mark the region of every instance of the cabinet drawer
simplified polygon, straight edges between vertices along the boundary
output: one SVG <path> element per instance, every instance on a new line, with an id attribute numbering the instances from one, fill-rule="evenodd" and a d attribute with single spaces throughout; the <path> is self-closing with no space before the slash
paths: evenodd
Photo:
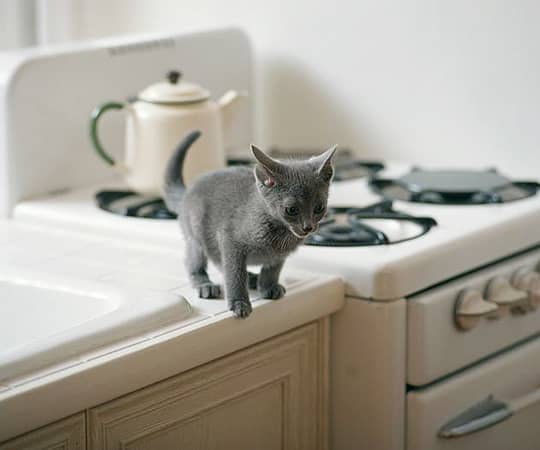
<path id="1" fill-rule="evenodd" d="M 467 331 L 459 330 L 454 322 L 454 309 L 458 293 L 463 289 L 476 289 L 481 292 L 485 292 L 488 281 L 498 276 L 502 276 L 509 279 L 520 269 L 534 268 L 540 260 L 540 252 L 517 257 L 510 261 L 488 267 L 469 276 L 465 276 L 408 299 L 407 304 L 407 383 L 414 386 L 421 386 L 432 382 L 494 353 L 504 349 L 538 332 L 540 320 L 540 307 L 535 311 L 520 315 L 507 314 L 496 320 L 481 319 L 475 327 Z"/>
<path id="2" fill-rule="evenodd" d="M 303 327 L 200 367 L 170 379 L 90 410 L 89 415 L 89 444 L 92 449 L 164 450 L 181 448 L 198 449 L 269 449 L 326 449 L 326 413 L 328 319 Z"/>
<path id="3" fill-rule="evenodd" d="M 540 433 L 538 427 L 538 419 L 540 415 L 540 337 L 465 371 L 427 388 L 412 391 L 407 394 L 407 448 L 411 450 L 476 450 L 480 449 L 501 450 L 515 449 L 524 450 L 540 450 Z M 480 419 L 478 411 L 475 412 L 476 422 L 471 415 L 470 408 L 486 400 L 491 395 L 496 400 L 508 406 L 508 410 L 515 410 L 514 414 L 504 419 L 507 414 L 504 409 L 498 408 L 488 420 L 483 413 L 484 420 Z M 441 428 L 456 419 L 460 419 L 451 426 L 445 426 L 446 434 L 454 437 L 438 437 Z M 474 431 L 476 425 L 491 423 L 497 419 L 501 420 L 490 426 Z"/>
<path id="4" fill-rule="evenodd" d="M 6 442 L 0 445 L 0 450 L 86 450 L 85 420 L 84 413 L 80 413 L 70 417 L 51 424 Z"/>

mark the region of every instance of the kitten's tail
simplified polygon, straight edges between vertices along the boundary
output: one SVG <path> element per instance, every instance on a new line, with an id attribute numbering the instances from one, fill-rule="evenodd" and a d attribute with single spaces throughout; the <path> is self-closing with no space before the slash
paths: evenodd
<path id="1" fill-rule="evenodd" d="M 183 177 L 183 166 L 186 154 L 194 142 L 201 136 L 201 132 L 197 130 L 191 132 L 183 138 L 169 160 L 167 164 L 163 189 L 165 203 L 168 209 L 178 214 L 180 209 L 180 204 L 186 188 Z"/>

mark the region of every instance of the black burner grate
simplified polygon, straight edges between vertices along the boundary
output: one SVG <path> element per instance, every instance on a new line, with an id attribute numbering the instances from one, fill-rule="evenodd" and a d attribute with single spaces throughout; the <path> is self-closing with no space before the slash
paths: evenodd
<path id="1" fill-rule="evenodd" d="M 333 207 L 329 209 L 325 218 L 321 222 L 317 233 L 309 236 L 305 241 L 305 245 L 341 247 L 387 245 L 400 243 L 417 238 L 425 234 L 436 224 L 435 220 L 429 217 L 416 217 L 393 210 L 392 201 L 384 201 L 365 208 L 343 207 Z"/>
<path id="2" fill-rule="evenodd" d="M 115 191 L 111 190 L 99 191 L 95 196 L 98 207 L 106 211 L 116 214 L 129 217 L 153 219 L 174 219 L 178 216 L 167 209 L 163 200 L 159 197 L 141 195 L 129 190 Z"/>
<path id="3" fill-rule="evenodd" d="M 415 169 L 400 178 L 395 179 L 373 178 L 369 183 L 373 190 L 389 199 L 421 203 L 459 205 L 479 205 L 484 204 L 507 203 L 536 195 L 540 186 L 538 182 L 524 181 L 513 181 L 494 170 L 485 171 L 449 170 L 436 170 L 432 171 Z"/>
<path id="4" fill-rule="evenodd" d="M 339 161 L 335 164 L 333 181 L 337 182 L 373 176 L 380 171 L 384 169 L 384 164 L 377 162 L 353 159 L 353 160 L 340 162 Z"/>

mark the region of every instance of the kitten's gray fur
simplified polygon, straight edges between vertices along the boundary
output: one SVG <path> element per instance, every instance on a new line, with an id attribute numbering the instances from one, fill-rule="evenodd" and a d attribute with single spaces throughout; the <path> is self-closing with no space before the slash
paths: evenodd
<path id="1" fill-rule="evenodd" d="M 315 231 L 326 210 L 329 186 L 333 174 L 332 159 L 336 146 L 319 156 L 303 161 L 293 161 L 281 162 L 273 159 L 254 146 L 251 150 L 257 161 L 255 169 L 244 167 L 233 167 L 201 175 L 190 188 L 186 188 L 183 181 L 182 168 L 185 155 L 190 147 L 200 136 L 200 132 L 194 131 L 184 138 L 169 161 L 165 175 L 164 198 L 168 208 L 178 214 L 187 247 L 186 264 L 193 286 L 199 289 L 199 295 L 204 298 L 215 298 L 220 296 L 220 286 L 212 283 L 207 274 L 207 259 L 211 260 L 224 274 L 225 292 L 229 307 L 237 317 L 245 318 L 252 312 L 247 287 L 257 287 L 263 298 L 278 299 L 285 295 L 285 288 L 278 283 L 280 273 L 286 257 L 299 246 L 309 233 Z M 262 265 L 259 276 L 247 272 L 247 265 Z"/>

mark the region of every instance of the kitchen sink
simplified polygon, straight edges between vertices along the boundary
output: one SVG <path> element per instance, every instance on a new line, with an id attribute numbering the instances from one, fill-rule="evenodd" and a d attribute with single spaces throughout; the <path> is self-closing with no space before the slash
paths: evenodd
<path id="1" fill-rule="evenodd" d="M 0 340 L 3 350 L 25 346 L 55 334 L 62 330 L 76 327 L 87 321 L 108 313 L 117 308 L 118 304 L 114 299 L 96 295 L 88 294 L 77 291 L 64 290 L 48 287 L 0 281 L 0 295 L 2 299 L 0 303 L 0 315 L 6 323 L 0 329 Z"/>
<path id="2" fill-rule="evenodd" d="M 21 270 L 0 273 L 0 384 L 9 385 L 17 382 L 20 378 L 45 368 L 65 362 L 83 361 L 86 353 L 131 337 L 137 336 L 166 325 L 188 319 L 192 312 L 189 303 L 179 294 L 113 286 L 103 283 L 58 277 L 54 275 L 45 275 L 41 272 L 33 273 Z"/>

